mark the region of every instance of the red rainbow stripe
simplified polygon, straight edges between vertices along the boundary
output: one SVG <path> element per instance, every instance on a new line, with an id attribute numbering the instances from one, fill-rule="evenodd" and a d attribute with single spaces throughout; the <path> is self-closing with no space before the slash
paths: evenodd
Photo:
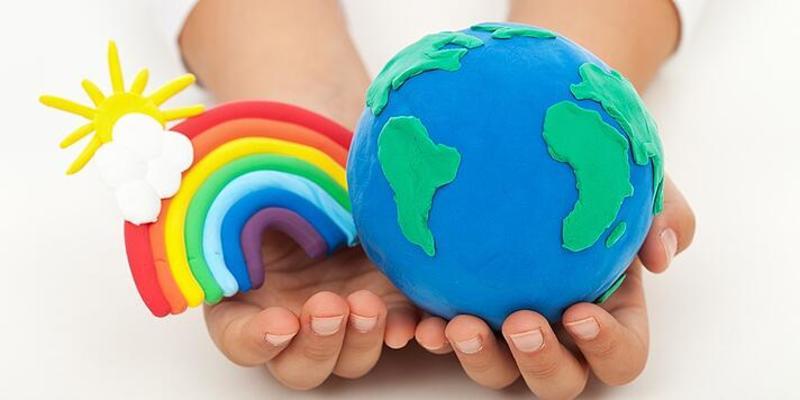
<path id="1" fill-rule="evenodd" d="M 240 138 L 265 137 L 304 145 L 325 153 L 338 164 L 344 167 L 352 136 L 351 132 L 337 123 L 317 114 L 288 104 L 266 101 L 244 101 L 220 105 L 197 116 L 186 120 L 171 129 L 183 134 L 191 140 L 195 151 L 194 163 L 184 174 L 184 179 L 209 152 L 224 144 Z M 171 271 L 165 247 L 164 221 L 170 207 L 170 199 L 163 200 L 158 222 L 138 226 L 128 222 L 124 225 L 126 252 L 136 288 L 148 309 L 156 316 L 161 317 L 182 312 L 190 305 L 196 305 L 196 298 L 188 302 Z M 218 292 L 211 296 L 206 291 L 205 296 L 206 301 L 215 302 L 219 300 Z"/>

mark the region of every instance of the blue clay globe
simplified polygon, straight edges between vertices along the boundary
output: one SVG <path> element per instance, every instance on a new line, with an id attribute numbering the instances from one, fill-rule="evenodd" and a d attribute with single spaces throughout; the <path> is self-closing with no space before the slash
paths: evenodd
<path id="1" fill-rule="evenodd" d="M 481 317 L 497 329 L 514 310 L 535 310 L 553 322 L 559 321 L 564 310 L 574 303 L 602 301 L 617 288 L 643 241 L 654 216 L 660 209 L 662 176 L 661 149 L 652 120 L 630 84 L 590 52 L 556 33 L 525 25 L 483 24 L 465 30 L 430 35 L 400 52 L 379 74 L 367 95 L 367 105 L 357 128 L 348 159 L 347 173 L 352 209 L 360 240 L 369 258 L 416 304 L 431 313 L 448 319 L 463 313 Z"/>

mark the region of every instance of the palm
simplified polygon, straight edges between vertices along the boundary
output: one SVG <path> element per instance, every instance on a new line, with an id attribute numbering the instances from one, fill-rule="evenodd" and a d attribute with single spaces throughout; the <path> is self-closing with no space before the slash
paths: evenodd
<path id="1" fill-rule="evenodd" d="M 268 232 L 264 238 L 264 244 L 262 248 L 263 260 L 266 271 L 264 284 L 260 288 L 238 296 L 236 298 L 263 308 L 275 306 L 285 307 L 299 316 L 304 303 L 314 294 L 321 291 L 329 291 L 344 297 L 353 292 L 364 289 L 368 290 L 382 298 L 388 308 L 411 307 L 410 303 L 367 258 L 360 247 L 340 250 L 331 256 L 323 259 L 310 259 L 299 246 L 286 236 L 277 232 Z"/>

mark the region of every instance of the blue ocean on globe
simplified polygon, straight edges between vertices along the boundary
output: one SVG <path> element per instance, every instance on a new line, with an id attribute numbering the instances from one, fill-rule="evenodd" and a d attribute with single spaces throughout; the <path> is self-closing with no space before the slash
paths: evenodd
<path id="1" fill-rule="evenodd" d="M 526 36 L 524 26 L 495 23 L 492 29 L 466 29 L 460 33 L 479 39 L 483 44 L 469 48 L 452 41 L 439 46 L 438 50 L 463 49 L 457 68 L 423 69 L 394 82 L 385 104 L 377 113 L 375 105 L 366 108 L 356 130 L 348 161 L 347 177 L 356 227 L 367 255 L 411 301 L 433 314 L 448 318 L 461 314 L 478 315 L 497 329 L 513 311 L 525 309 L 537 311 L 553 322 L 559 321 L 564 309 L 577 302 L 594 302 L 615 286 L 637 253 L 650 226 L 656 201 L 653 163 L 637 164 L 630 149 L 628 156 L 632 194 L 624 199 L 613 221 L 590 247 L 577 251 L 564 247 L 563 220 L 576 206 L 579 195 L 575 171 L 568 163 L 557 161 L 549 151 L 542 131 L 548 109 L 564 100 L 597 114 L 629 142 L 622 126 L 597 100 L 577 100 L 570 87 L 583 81 L 579 69 L 589 63 L 609 73 L 609 66 L 586 50 L 560 35 L 549 38 Z M 436 246 L 433 255 L 405 235 L 399 222 L 396 195 L 378 156 L 380 135 L 391 118 L 412 117 L 423 125 L 431 142 L 457 150 L 461 158 L 453 180 L 435 189 L 426 222 Z M 425 166 L 417 165 L 412 153 L 408 155 L 408 171 L 425 171 Z M 622 222 L 625 229 L 619 238 L 608 238 Z"/>

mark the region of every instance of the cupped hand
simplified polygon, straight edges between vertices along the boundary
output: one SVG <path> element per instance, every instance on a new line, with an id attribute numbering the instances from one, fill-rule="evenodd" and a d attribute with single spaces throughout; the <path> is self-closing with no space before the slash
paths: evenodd
<path id="1" fill-rule="evenodd" d="M 603 304 L 581 303 L 572 306 L 564 312 L 560 326 L 553 328 L 542 315 L 532 311 L 518 311 L 507 317 L 502 327 L 503 340 L 499 339 L 485 322 L 473 316 L 463 315 L 446 322 L 439 317 L 425 316 L 416 328 L 416 339 L 421 346 L 436 354 L 455 353 L 467 375 L 479 384 L 493 388 L 502 388 L 522 377 L 532 392 L 542 399 L 574 398 L 584 390 L 590 372 L 607 385 L 622 385 L 635 379 L 644 368 L 648 354 L 649 338 L 647 314 L 642 282 L 642 264 L 652 272 L 659 273 L 665 271 L 675 255 L 687 248 L 692 241 L 695 221 L 691 208 L 671 180 L 666 179 L 664 211 L 656 217 L 636 260 L 627 271 L 627 278 L 617 292 Z"/>
<path id="2" fill-rule="evenodd" d="M 265 365 L 277 380 L 289 387 L 297 389 L 311 389 L 321 384 L 332 374 L 347 378 L 356 378 L 364 375 L 377 363 L 384 343 L 393 348 L 401 348 L 413 337 L 418 319 L 416 308 L 369 262 L 360 248 L 345 249 L 324 260 L 310 260 L 292 240 L 276 231 L 265 234 L 263 251 L 266 273 L 265 283 L 261 288 L 206 307 L 205 316 L 210 335 L 217 347 L 234 363 L 245 366 Z"/>

